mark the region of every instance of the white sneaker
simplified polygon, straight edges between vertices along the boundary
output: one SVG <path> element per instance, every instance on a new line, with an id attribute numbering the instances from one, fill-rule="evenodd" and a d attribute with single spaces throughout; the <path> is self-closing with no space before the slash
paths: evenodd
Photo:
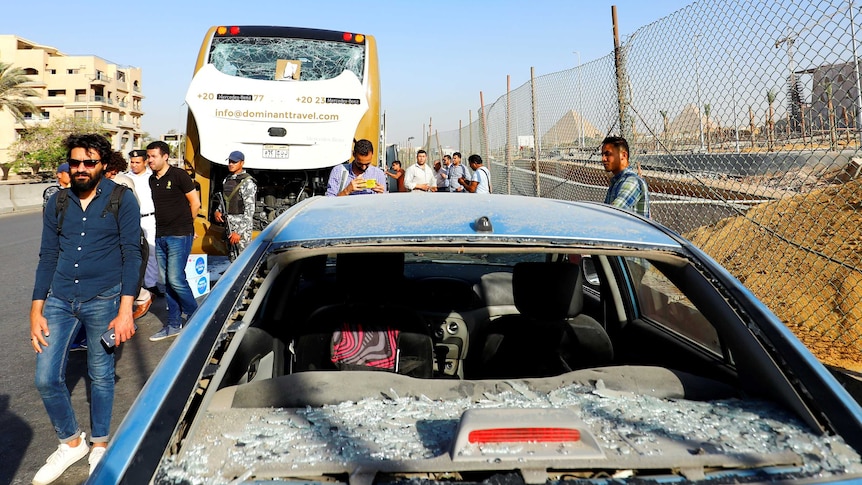
<path id="1" fill-rule="evenodd" d="M 106 447 L 92 446 L 88 460 L 89 464 L 89 474 L 92 474 L 99 462 L 102 458 L 106 451 Z"/>
<path id="2" fill-rule="evenodd" d="M 85 456 L 89 450 L 86 440 L 86 435 L 82 432 L 80 436 L 81 442 L 77 447 L 71 447 L 67 444 L 60 444 L 57 450 L 49 456 L 44 466 L 42 466 L 33 479 L 33 485 L 46 485 L 54 481 L 61 476 L 67 468 Z"/>

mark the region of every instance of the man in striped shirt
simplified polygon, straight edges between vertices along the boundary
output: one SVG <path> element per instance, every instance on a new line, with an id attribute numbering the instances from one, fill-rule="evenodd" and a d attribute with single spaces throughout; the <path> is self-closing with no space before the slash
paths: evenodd
<path id="1" fill-rule="evenodd" d="M 644 217 L 650 218 L 648 187 L 646 183 L 629 165 L 629 147 L 625 137 L 609 136 L 604 139 L 601 146 L 601 159 L 605 170 L 613 174 L 604 203 L 634 212 Z"/>

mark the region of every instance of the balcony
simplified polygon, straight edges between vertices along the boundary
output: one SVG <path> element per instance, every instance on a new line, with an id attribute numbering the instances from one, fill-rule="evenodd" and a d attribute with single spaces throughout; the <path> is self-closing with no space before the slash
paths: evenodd
<path id="1" fill-rule="evenodd" d="M 37 75 L 28 75 L 25 77 L 29 80 L 21 84 L 20 86 L 34 89 L 41 88 L 46 88 L 47 86 L 46 82 L 42 78 L 41 76 Z"/>
<path id="2" fill-rule="evenodd" d="M 90 82 L 93 84 L 104 84 L 112 82 L 113 78 L 101 72 L 97 72 L 95 78 L 90 78 Z"/>
<path id="3" fill-rule="evenodd" d="M 66 104 L 67 100 L 67 96 L 48 96 L 44 98 L 35 99 L 31 99 L 35 105 L 40 106 L 62 106 Z"/>
<path id="4" fill-rule="evenodd" d="M 131 119 L 119 119 L 117 122 L 117 126 L 121 128 L 125 128 L 133 130 L 137 128 Z"/>
<path id="5" fill-rule="evenodd" d="M 15 125 L 18 128 L 31 128 L 39 126 L 47 126 L 51 120 L 49 118 L 35 117 L 30 118 L 26 118 L 20 122 L 16 121 Z"/>
<path id="6" fill-rule="evenodd" d="M 75 103 L 85 103 L 100 104 L 113 105 L 114 101 L 110 98 L 100 95 L 91 96 L 89 97 L 85 95 L 75 95 Z"/>

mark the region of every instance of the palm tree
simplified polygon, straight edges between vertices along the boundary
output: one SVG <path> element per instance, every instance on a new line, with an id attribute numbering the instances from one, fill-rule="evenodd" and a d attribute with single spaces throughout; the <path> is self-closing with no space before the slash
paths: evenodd
<path id="1" fill-rule="evenodd" d="M 767 151 L 773 151 L 774 147 L 774 109 L 773 104 L 776 98 L 776 93 L 770 89 L 767 93 L 768 108 L 767 117 Z"/>
<path id="2" fill-rule="evenodd" d="M 707 152 L 708 154 L 711 150 L 710 123 L 711 106 L 710 104 L 704 104 L 704 112 L 706 120 L 706 146 Z"/>
<path id="3" fill-rule="evenodd" d="M 830 140 L 830 149 L 835 150 L 837 145 L 836 122 L 836 115 L 833 100 L 833 83 L 827 78 L 826 90 L 827 102 L 827 109 L 829 126 Z"/>
<path id="4" fill-rule="evenodd" d="M 754 151 L 756 146 L 755 133 L 754 113 L 751 105 L 749 105 L 749 127 L 750 131 L 751 149 L 752 153 Z"/>
<path id="5" fill-rule="evenodd" d="M 663 132 L 665 145 L 667 145 L 669 140 L 668 121 L 668 112 L 665 110 L 659 110 L 660 114 L 663 120 Z"/>
<path id="6" fill-rule="evenodd" d="M 38 97 L 39 93 L 24 84 L 31 81 L 21 68 L 12 67 L 11 64 L 0 62 L 0 110 L 7 109 L 18 122 L 23 121 L 25 112 L 35 113 L 39 109 L 30 101 L 25 97 L 34 96 Z"/>
<path id="7" fill-rule="evenodd" d="M 30 101 L 26 97 L 39 95 L 36 91 L 23 85 L 30 80 L 21 68 L 13 67 L 11 64 L 0 62 L 0 111 L 7 110 L 19 123 L 24 121 L 24 112 L 37 112 L 38 108 Z M 2 171 L 2 179 L 6 181 L 13 163 L 10 159 L 4 163 L 0 163 L 0 171 Z"/>

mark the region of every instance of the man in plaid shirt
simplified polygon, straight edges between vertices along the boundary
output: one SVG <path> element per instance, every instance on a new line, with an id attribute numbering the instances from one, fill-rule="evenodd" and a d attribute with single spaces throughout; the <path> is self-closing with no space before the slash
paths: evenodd
<path id="1" fill-rule="evenodd" d="M 649 206 L 649 196 L 646 182 L 629 166 L 629 145 L 624 137 L 609 136 L 604 139 L 601 146 L 601 159 L 605 170 L 613 174 L 604 203 L 634 212 L 648 218 L 650 217 Z"/>

